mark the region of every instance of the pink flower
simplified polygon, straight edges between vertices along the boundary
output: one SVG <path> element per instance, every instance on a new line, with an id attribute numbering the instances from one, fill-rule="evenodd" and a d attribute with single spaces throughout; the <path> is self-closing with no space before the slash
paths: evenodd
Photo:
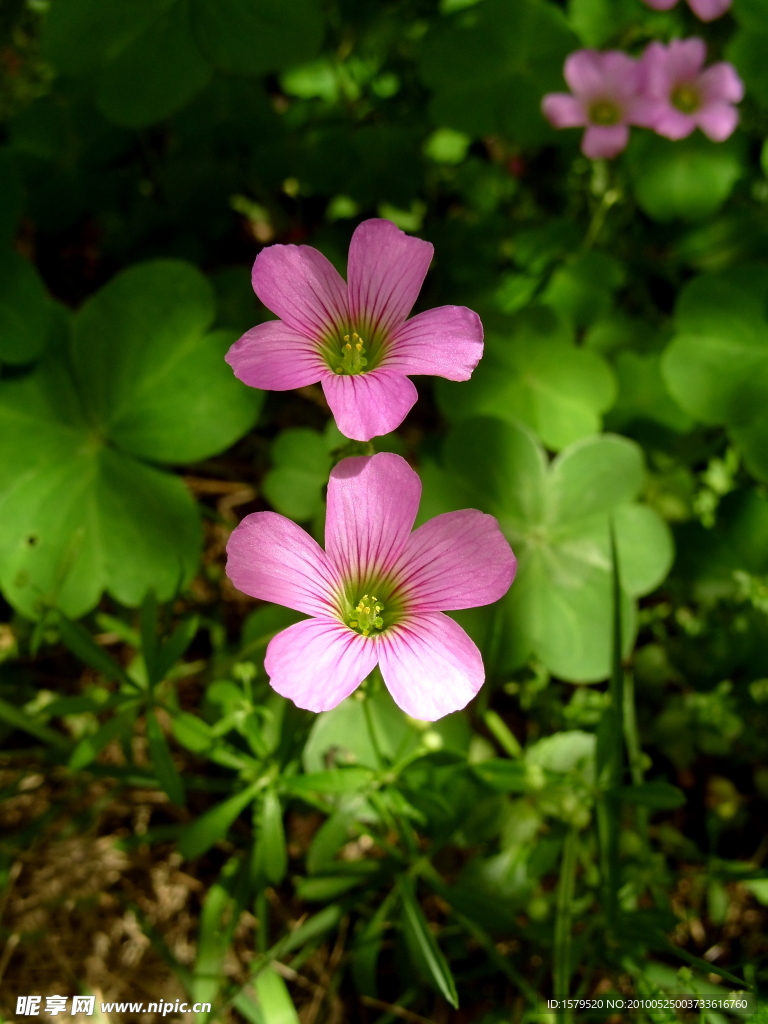
<path id="1" fill-rule="evenodd" d="M 673 140 L 685 139 L 698 126 L 712 141 L 721 142 L 730 136 L 738 124 L 739 115 L 733 104 L 743 99 L 744 87 L 733 66 L 726 62 L 718 62 L 702 72 L 706 54 L 706 45 L 700 38 L 674 40 L 667 46 L 657 42 L 652 43 L 646 48 L 641 61 L 645 94 L 654 107 L 647 124 L 659 134 Z"/>
<path id="2" fill-rule="evenodd" d="M 502 597 L 513 581 L 517 562 L 494 517 L 473 509 L 439 515 L 411 533 L 422 491 L 418 476 L 399 455 L 384 453 L 342 460 L 331 472 L 328 490 L 325 551 L 295 523 L 271 511 L 249 514 L 233 532 L 228 544 L 227 574 L 238 589 L 259 599 L 282 604 L 311 616 L 276 635 L 268 646 L 265 663 L 272 688 L 301 707 L 317 712 L 333 708 L 358 687 L 377 664 L 394 701 L 410 716 L 431 721 L 464 707 L 483 685 L 484 671 L 480 653 L 468 635 L 443 611 L 486 605 Z"/>
<path id="3" fill-rule="evenodd" d="M 689 6 L 701 21 L 707 22 L 712 21 L 720 17 L 730 8 L 732 0 L 688 0 Z M 647 4 L 656 10 L 668 10 L 675 6 L 678 0 L 644 0 Z"/>
<path id="4" fill-rule="evenodd" d="M 587 126 L 581 144 L 583 154 L 592 159 L 616 157 L 626 146 L 629 138 L 629 125 L 646 123 L 647 105 L 641 91 L 639 63 L 620 51 L 599 52 L 586 49 L 571 53 L 565 61 L 564 76 L 573 94 L 551 93 L 543 96 L 542 111 L 555 128 Z"/>
<path id="5" fill-rule="evenodd" d="M 431 243 L 407 235 L 387 220 L 371 219 L 359 225 L 351 238 L 348 263 L 348 284 L 321 253 L 310 246 L 274 245 L 263 250 L 255 260 L 251 279 L 258 298 L 281 319 L 257 325 L 233 345 L 226 357 L 237 377 L 250 386 L 270 390 L 288 390 L 320 382 L 340 430 L 348 437 L 364 442 L 398 427 L 419 396 L 407 374 L 434 374 L 456 381 L 467 380 L 483 354 L 483 330 L 478 314 L 462 306 L 442 306 L 406 320 L 421 288 L 434 252 Z"/>

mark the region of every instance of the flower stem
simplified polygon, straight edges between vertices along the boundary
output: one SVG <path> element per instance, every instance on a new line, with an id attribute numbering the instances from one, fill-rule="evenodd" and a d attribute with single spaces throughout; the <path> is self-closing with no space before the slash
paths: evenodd
<path id="1" fill-rule="evenodd" d="M 374 755 L 379 769 L 384 767 L 384 759 L 377 738 L 372 714 L 370 706 L 371 695 L 369 689 L 365 694 L 363 702 L 363 708 L 366 724 Z"/>
<path id="2" fill-rule="evenodd" d="M 576 826 L 571 826 L 564 841 L 559 883 L 557 894 L 557 904 L 555 925 L 553 967 L 553 986 L 555 998 L 566 999 L 569 993 L 571 970 L 572 924 L 572 906 L 574 893 L 578 843 Z M 569 1021 L 571 1014 L 564 1010 L 559 1014 L 561 1021 Z"/>

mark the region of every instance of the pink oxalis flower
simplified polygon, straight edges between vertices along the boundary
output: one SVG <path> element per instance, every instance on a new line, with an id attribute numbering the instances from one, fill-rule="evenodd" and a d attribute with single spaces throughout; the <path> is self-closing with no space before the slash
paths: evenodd
<path id="1" fill-rule="evenodd" d="M 461 627 L 443 612 L 489 604 L 502 597 L 513 581 L 517 562 L 494 517 L 473 509 L 441 514 L 412 532 L 421 494 L 420 478 L 401 457 L 386 452 L 371 456 L 346 458 L 332 470 L 328 487 L 325 552 L 299 525 L 273 512 L 258 512 L 247 516 L 233 532 L 228 544 L 227 574 L 238 589 L 254 597 L 287 606 L 311 616 L 274 636 L 267 649 L 265 664 L 273 689 L 303 708 L 318 712 L 333 708 L 356 689 L 378 663 L 386 685 L 398 706 L 414 718 L 431 721 L 464 707 L 484 683 L 484 670 L 479 650 Z"/>
<path id="2" fill-rule="evenodd" d="M 674 40 L 667 46 L 657 42 L 651 43 L 646 49 L 641 60 L 644 92 L 654 108 L 650 116 L 649 125 L 659 134 L 673 140 L 678 140 L 688 136 L 698 127 L 713 141 L 722 142 L 730 136 L 738 124 L 739 114 L 733 105 L 743 99 L 744 87 L 733 66 L 727 62 L 719 62 L 702 71 L 706 55 L 706 45 L 701 39 L 691 38 L 684 40 Z"/>
<path id="3" fill-rule="evenodd" d="M 688 0 L 689 6 L 699 19 L 705 22 L 712 21 L 720 17 L 730 8 L 732 0 Z M 677 0 L 644 0 L 648 5 L 656 10 L 668 10 L 676 5 Z"/>
<path id="4" fill-rule="evenodd" d="M 407 235 L 387 220 L 372 219 L 359 224 L 351 239 L 346 283 L 325 256 L 311 246 L 273 245 L 263 250 L 254 261 L 252 287 L 263 304 L 281 319 L 256 325 L 232 346 L 226 358 L 238 378 L 251 386 L 268 390 L 288 390 L 320 382 L 341 433 L 363 442 L 396 429 L 419 397 L 408 374 L 433 374 L 457 381 L 467 380 L 483 354 L 483 330 L 478 314 L 462 306 L 442 306 L 407 319 L 421 288 L 434 252 L 431 243 Z"/>
<path id="5" fill-rule="evenodd" d="M 626 146 L 629 139 L 629 126 L 633 124 L 646 124 L 649 107 L 641 90 L 640 67 L 638 62 L 620 51 L 599 52 L 594 50 L 584 49 L 570 54 L 565 62 L 563 74 L 573 95 L 565 93 L 551 93 L 543 96 L 542 111 L 555 128 L 586 127 L 581 144 L 582 153 L 593 159 L 616 157 Z"/>

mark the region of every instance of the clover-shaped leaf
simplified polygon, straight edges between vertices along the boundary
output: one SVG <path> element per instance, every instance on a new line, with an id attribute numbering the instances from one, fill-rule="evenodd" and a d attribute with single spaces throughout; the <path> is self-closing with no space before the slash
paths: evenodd
<path id="1" fill-rule="evenodd" d="M 686 139 L 674 141 L 651 135 L 638 135 L 627 154 L 634 180 L 634 189 L 639 206 L 654 220 L 665 222 L 679 218 L 690 221 L 700 220 L 716 212 L 730 194 L 736 182 L 744 173 L 739 142 L 736 138 L 724 143 L 712 142 L 697 133 Z"/>
<path id="2" fill-rule="evenodd" d="M 490 418 L 476 418 L 453 429 L 445 444 L 443 472 L 424 472 L 425 495 L 421 516 L 474 504 L 497 517 L 519 560 L 518 575 L 510 591 L 497 607 L 497 623 L 476 621 L 475 634 L 482 645 L 484 629 L 506 638 L 498 670 L 510 671 L 534 654 L 553 674 L 576 683 L 604 679 L 610 670 L 611 570 L 609 524 L 612 520 L 616 534 L 623 596 L 622 615 L 625 650 L 631 650 L 635 629 L 635 598 L 653 590 L 665 576 L 673 559 L 670 531 L 653 510 L 634 502 L 644 480 L 641 449 L 629 439 L 607 434 L 583 439 L 562 452 L 549 465 L 544 450 L 528 428 Z"/>
<path id="3" fill-rule="evenodd" d="M 237 74 L 259 75 L 299 64 L 315 55 L 322 42 L 324 25 L 320 5 L 314 0 L 242 0 L 191 0 L 191 13 L 193 28 L 200 47 L 213 64 L 226 72 Z"/>
<path id="4" fill-rule="evenodd" d="M 31 362 L 39 356 L 45 343 L 51 320 L 51 304 L 43 284 L 36 271 L 28 261 L 9 247 L 5 250 L 0 246 L 0 362 L 20 365 Z"/>
<path id="5" fill-rule="evenodd" d="M 196 96 L 210 80 L 214 66 L 231 73 L 256 75 L 279 70 L 312 57 L 322 42 L 323 18 L 316 0 L 199 0 L 88 0 L 71 0 L 53 6 L 44 27 L 44 47 L 52 65 L 66 74 L 92 77 L 95 101 L 106 117 L 118 124 L 133 127 L 147 126 L 174 113 Z"/>
<path id="6" fill-rule="evenodd" d="M 768 267 L 754 265 L 694 279 L 682 292 L 676 310 L 677 334 L 668 347 L 662 361 L 662 371 L 669 390 L 685 411 L 704 423 L 725 425 L 742 449 L 750 469 L 764 479 L 768 479 Z"/>
<path id="7" fill-rule="evenodd" d="M 469 19 L 448 21 L 436 27 L 426 40 L 422 60 L 422 73 L 427 84 L 433 91 L 432 111 L 434 122 L 476 136 L 501 133 L 521 144 L 540 142 L 554 135 L 539 110 L 541 95 L 548 90 L 562 87 L 561 68 L 567 53 L 576 47 L 577 41 L 560 9 L 542 0 L 517 0 L 512 6 L 504 0 L 484 0 Z"/>
<path id="8" fill-rule="evenodd" d="M 271 452 L 273 467 L 266 475 L 262 484 L 263 493 L 274 509 L 280 513 L 300 522 L 310 521 L 323 512 L 323 489 L 327 482 L 332 463 L 331 451 L 346 441 L 336 427 L 334 420 L 330 420 L 323 434 L 309 428 L 290 428 L 281 432 L 273 443 Z"/>
<path id="9" fill-rule="evenodd" d="M 44 28 L 44 44 L 48 57 L 57 69 L 68 74 L 94 76 L 96 104 L 111 121 L 131 127 L 142 127 L 166 117 L 185 104 L 205 86 L 213 71 L 200 51 L 192 30 L 188 0 L 145 0 L 138 5 L 132 0 L 70 0 L 53 6 Z"/>
<path id="10" fill-rule="evenodd" d="M 75 617 L 92 608 L 104 589 L 125 604 L 136 605 L 150 586 L 166 600 L 196 571 L 201 529 L 194 501 L 181 481 L 147 462 L 192 462 L 226 448 L 254 423 L 262 394 L 244 387 L 232 377 L 222 358 L 233 336 L 225 332 L 205 333 L 214 316 L 210 287 L 195 268 L 176 261 L 158 261 L 129 269 L 96 294 L 75 317 L 72 339 L 61 322 L 38 369 L 32 375 L 0 384 L 0 583 L 9 602 L 31 617 L 53 604 Z"/>
<path id="11" fill-rule="evenodd" d="M 456 383 L 440 380 L 436 382 L 438 404 L 445 415 L 454 420 L 483 414 L 492 415 L 515 422 L 521 420 L 533 428 L 548 448 L 558 450 L 580 438 L 597 433 L 601 426 L 601 414 L 611 406 L 615 397 L 615 382 L 609 366 L 597 352 L 575 346 L 573 328 L 554 311 L 544 307 L 534 307 L 520 313 L 511 321 L 508 333 L 497 330 L 488 333 L 485 356 L 469 382 Z"/>

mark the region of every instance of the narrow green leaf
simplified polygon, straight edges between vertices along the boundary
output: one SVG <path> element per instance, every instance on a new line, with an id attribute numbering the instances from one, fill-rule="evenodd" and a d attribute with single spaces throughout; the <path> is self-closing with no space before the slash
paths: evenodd
<path id="1" fill-rule="evenodd" d="M 265 793 L 262 806 L 260 831 L 258 841 L 261 847 L 261 860 L 266 878 L 273 884 L 279 884 L 285 876 L 287 869 L 287 855 L 285 835 L 280 800 L 274 789 L 270 789 Z"/>
<path id="2" fill-rule="evenodd" d="M 316 772 L 291 777 L 283 780 L 283 788 L 292 794 L 299 795 L 308 792 L 327 794 L 339 794 L 358 791 L 368 785 L 374 777 L 374 772 L 368 769 L 360 767 L 350 767 L 333 770 Z"/>
<path id="3" fill-rule="evenodd" d="M 504 751 L 512 758 L 519 759 L 523 753 L 519 742 L 498 713 L 492 710 L 487 710 L 484 715 L 483 719 L 487 727 Z"/>
<path id="4" fill-rule="evenodd" d="M 164 642 L 157 653 L 156 668 L 159 682 L 165 678 L 170 670 L 184 654 L 197 633 L 199 626 L 199 616 L 192 616 L 180 623 L 169 637 Z"/>
<path id="5" fill-rule="evenodd" d="M 81 625 L 61 615 L 58 620 L 57 627 L 62 640 L 69 650 L 82 661 L 113 681 L 135 690 L 140 688 L 136 682 L 130 678 L 122 667 L 102 648 L 97 645 L 88 631 Z"/>
<path id="6" fill-rule="evenodd" d="M 182 780 L 172 758 L 166 738 L 153 711 L 148 709 L 146 715 L 146 724 L 148 745 L 152 764 L 162 787 L 173 803 L 179 806 L 185 806 L 185 794 Z"/>
<path id="7" fill-rule="evenodd" d="M 140 628 L 142 648 L 142 652 L 150 688 L 154 687 L 160 680 L 157 676 L 157 656 L 158 640 L 157 636 L 158 622 L 158 613 L 156 593 L 153 588 L 149 588 L 141 604 L 140 615 Z"/>
<path id="8" fill-rule="evenodd" d="M 400 891 L 398 887 L 394 887 L 381 903 L 373 915 L 356 938 L 352 952 L 352 973 L 358 990 L 363 994 L 377 997 L 377 975 L 378 961 L 383 942 L 384 933 L 389 925 L 389 918 L 396 903 L 400 898 Z"/>
<path id="9" fill-rule="evenodd" d="M 81 770 L 91 763 L 112 739 L 129 734 L 137 714 L 138 706 L 134 701 L 129 708 L 111 718 L 99 728 L 95 734 L 84 738 L 77 744 L 69 760 L 69 768 L 73 771 Z"/>
<path id="10" fill-rule="evenodd" d="M 503 759 L 491 759 L 472 766 L 472 770 L 485 784 L 498 791 L 512 793 L 523 793 L 528 792 L 530 788 L 526 767 L 522 762 Z"/>
<path id="11" fill-rule="evenodd" d="M 439 947 L 429 927 L 428 923 L 418 902 L 410 879 L 401 876 L 399 883 L 403 912 L 403 922 L 422 957 L 431 979 L 436 988 L 454 1008 L 458 1008 L 458 998 L 454 980 L 447 961 Z"/>
<path id="12" fill-rule="evenodd" d="M 16 729 L 22 730 L 49 745 L 61 750 L 69 750 L 71 745 L 65 737 L 43 724 L 38 722 L 21 710 L 8 702 L 0 698 L 0 720 Z"/>
<path id="13" fill-rule="evenodd" d="M 258 792 L 261 783 L 257 782 L 208 811 L 189 826 L 179 839 L 179 848 L 184 858 L 191 859 L 204 854 L 211 846 L 224 837 L 233 823 Z"/>
<path id="14" fill-rule="evenodd" d="M 681 789 L 660 779 L 659 781 L 645 782 L 637 785 L 622 787 L 619 792 L 620 798 L 631 804 L 656 810 L 672 810 L 683 806 L 686 801 L 685 795 Z"/>
<path id="15" fill-rule="evenodd" d="M 196 959 L 193 973 L 192 996 L 195 1000 L 213 1002 L 219 993 L 224 976 L 223 963 L 244 904 L 246 892 L 243 886 L 242 858 L 234 856 L 227 861 L 218 878 L 206 894 L 200 919 Z"/>
<path id="16" fill-rule="evenodd" d="M 255 980 L 254 985 L 264 1024 L 299 1024 L 299 1018 L 285 982 L 281 976 L 270 966 L 261 972 Z"/>

